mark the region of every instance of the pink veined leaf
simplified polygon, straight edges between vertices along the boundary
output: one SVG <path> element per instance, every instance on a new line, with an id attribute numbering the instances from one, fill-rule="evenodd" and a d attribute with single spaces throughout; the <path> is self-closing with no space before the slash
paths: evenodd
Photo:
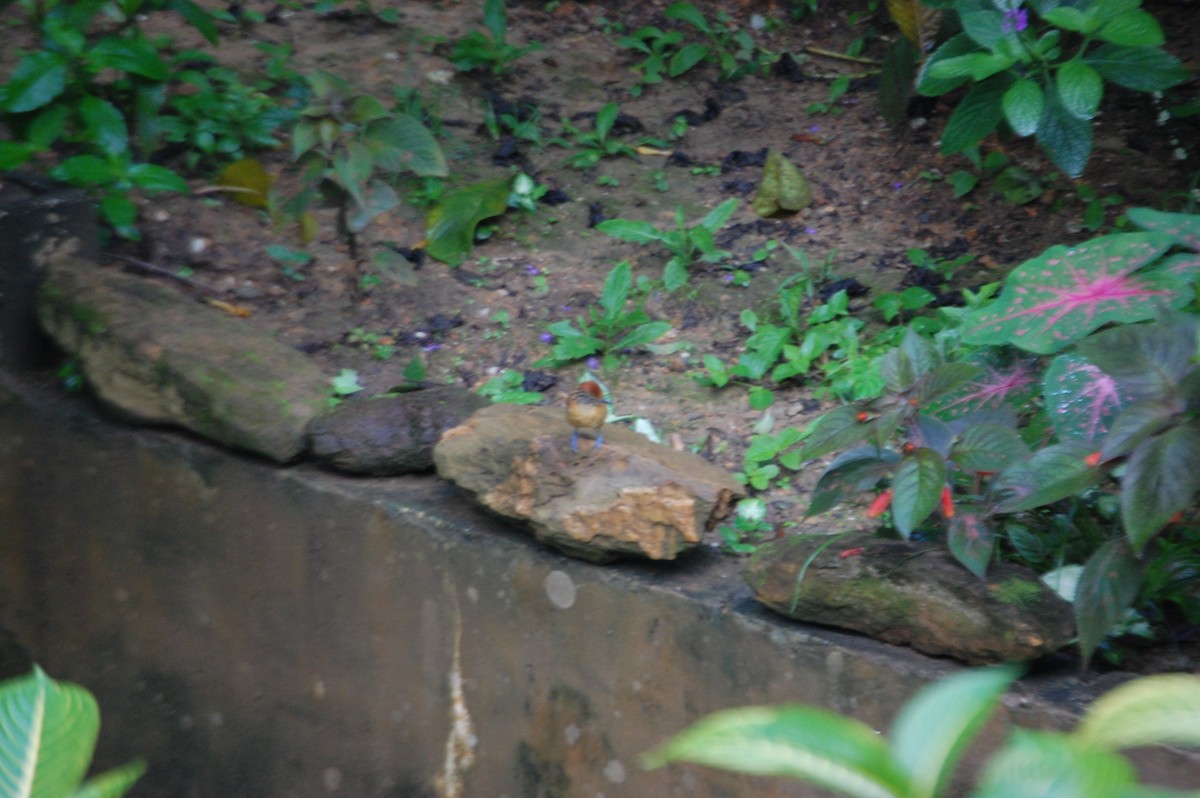
<path id="1" fill-rule="evenodd" d="M 1144 230 L 1162 233 L 1170 237 L 1179 245 L 1196 252 L 1200 252 L 1200 215 L 1164 212 L 1148 208 L 1134 208 L 1129 210 L 1127 215 L 1132 222 Z"/>
<path id="2" fill-rule="evenodd" d="M 1120 233 L 1094 239 L 1074 247 L 1055 246 L 1018 267 L 1008 276 L 1004 290 L 996 302 L 971 316 L 963 339 L 968 343 L 987 344 L 1010 343 L 1024 350 L 1040 354 L 1054 353 L 1108 322 L 1130 323 L 1150 318 L 1164 305 L 1175 307 L 1188 300 L 1174 275 L 1160 271 L 1134 274 L 1140 268 L 1158 258 L 1172 244 L 1168 235 L 1157 233 Z"/>
<path id="3" fill-rule="evenodd" d="M 1059 439 L 1092 442 L 1099 441 L 1106 435 L 1111 424 L 1126 403 L 1116 381 L 1085 358 L 1075 353 L 1056 357 L 1045 374 L 1043 386 L 1045 406 Z"/>
<path id="4" fill-rule="evenodd" d="M 1034 395 L 1038 380 L 1035 370 L 1035 362 L 1028 358 L 1000 362 L 985 351 L 967 360 L 982 367 L 982 372 L 975 378 L 929 405 L 927 411 L 943 419 L 950 419 L 981 410 L 994 410 L 1006 404 L 1019 408 Z"/>

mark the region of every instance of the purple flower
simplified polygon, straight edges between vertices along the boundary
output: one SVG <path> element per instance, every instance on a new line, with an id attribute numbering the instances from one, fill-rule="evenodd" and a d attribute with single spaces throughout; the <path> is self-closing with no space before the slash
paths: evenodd
<path id="1" fill-rule="evenodd" d="M 821 131 L 821 126 L 816 124 L 808 126 L 808 131 L 812 133 L 817 133 Z"/>
<path id="2" fill-rule="evenodd" d="M 893 181 L 891 187 L 895 190 L 901 190 L 904 186 L 904 181 Z"/>
<path id="3" fill-rule="evenodd" d="M 1026 9 L 1016 7 L 1006 10 L 1003 15 L 1002 28 L 1002 33 L 1014 33 L 1024 31 L 1028 26 L 1028 13 Z"/>
<path id="4" fill-rule="evenodd" d="M 548 332 L 542 332 L 539 337 L 542 342 L 546 344 L 552 344 L 554 341 L 554 335 Z"/>
<path id="5" fill-rule="evenodd" d="M 525 269 L 526 273 L 531 276 L 535 276 L 541 273 L 539 268 L 535 265 L 531 264 L 526 264 Z"/>
<path id="6" fill-rule="evenodd" d="M 439 350 L 442 348 L 442 344 L 438 343 L 434 343 L 422 347 L 422 351 L 428 352 L 433 351 Z"/>
<path id="7" fill-rule="evenodd" d="M 599 368 L 600 362 L 597 357 L 591 355 L 585 362 L 588 369 L 594 371 Z"/>
<path id="8" fill-rule="evenodd" d="M 805 227 L 804 230 L 805 233 L 810 236 L 816 236 L 818 233 L 818 229 L 811 227 Z"/>

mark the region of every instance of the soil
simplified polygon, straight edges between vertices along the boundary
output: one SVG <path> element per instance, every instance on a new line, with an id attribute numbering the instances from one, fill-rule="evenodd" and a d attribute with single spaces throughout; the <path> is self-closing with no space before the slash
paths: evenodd
<path id="1" fill-rule="evenodd" d="M 267 22 L 221 25 L 220 61 L 252 75 L 265 70 L 261 43 L 291 46 L 297 72 L 328 69 L 388 103 L 398 88 L 414 88 L 437 119 L 454 186 L 509 173 L 514 163 L 571 201 L 499 217 L 493 233 L 456 269 L 421 255 L 426 209 L 407 203 L 373 221 L 354 252 L 337 232 L 333 207 L 320 209 L 317 239 L 303 244 L 295 227 L 275 227 L 265 213 L 213 192 L 145 199 L 138 243 L 116 243 L 112 250 L 173 272 L 183 267 L 213 291 L 199 291 L 177 280 L 148 276 L 249 311 L 247 321 L 312 356 L 330 376 L 353 368 L 369 395 L 396 386 L 414 356 L 424 361 L 429 382 L 477 388 L 504 369 L 514 369 L 557 405 L 587 366 L 584 362 L 555 370 L 534 366 L 547 353 L 546 325 L 587 313 L 614 263 L 627 258 L 638 275 L 659 279 L 667 254 L 659 248 L 620 242 L 593 229 L 597 217 L 637 219 L 672 228 L 677 207 L 692 224 L 729 196 L 742 202 L 716 240 L 750 275 L 749 286 L 732 286 L 728 266 L 695 264 L 685 289 L 648 295 L 646 312 L 672 324 L 665 352 L 624 354 L 619 368 L 597 372 L 613 393 L 615 413 L 648 418 L 669 445 L 690 448 L 736 473 L 753 432 L 806 424 L 833 404 L 799 379 L 776 386 L 771 425 L 749 406 L 744 387 L 706 388 L 696 378 L 704 354 L 734 363 L 749 333 L 738 318 L 748 308 L 764 318 L 777 317 L 778 286 L 801 269 L 781 248 L 764 264 L 752 264 L 753 253 L 774 239 L 803 252 L 816 268 L 828 262 L 828 279 L 854 278 L 870 290 L 851 302 L 855 313 L 873 325 L 882 323 L 872 297 L 920 279 L 905 253 L 916 247 L 941 260 L 973 255 L 938 292 L 991 282 L 1050 245 L 1087 239 L 1079 186 L 1124 199 L 1109 209 L 1104 232 L 1125 205 L 1181 209 L 1196 181 L 1200 134 L 1194 118 L 1157 125 L 1159 108 L 1151 97 L 1110 88 L 1096 122 L 1096 149 L 1080 182 L 1062 177 L 1031 141 L 987 139 L 984 152 L 999 151 L 1041 181 L 1030 202 L 1014 205 L 984 183 L 958 199 L 944 177 L 970 165 L 963 157 L 940 157 L 936 144 L 957 97 L 913 102 L 907 121 L 891 126 L 877 112 L 874 66 L 829 56 L 865 36 L 864 58 L 879 60 L 897 33 L 882 8 L 870 15 L 864 2 L 821 1 L 819 13 L 791 20 L 791 3 L 694 1 L 710 20 L 723 9 L 733 25 L 748 29 L 765 15 L 781 22 L 753 34 L 765 49 L 792 54 L 796 68 L 724 83 L 709 65 L 633 94 L 633 52 L 615 45 L 614 24 L 627 33 L 646 25 L 678 27 L 663 15 L 667 0 L 509 2 L 509 42 L 542 44 L 499 77 L 456 71 L 448 58 L 453 42 L 481 26 L 480 3 L 410 1 L 385 5 L 399 9 L 399 24 L 387 25 L 369 11 L 372 3 L 344 3 L 345 11 L 325 15 L 249 0 L 232 10 L 262 14 Z M 675 154 L 606 159 L 584 172 L 563 165 L 571 150 L 494 140 L 483 125 L 486 98 L 537 105 L 545 139 L 560 133 L 562 118 L 590 130 L 589 115 L 611 100 L 645 131 L 621 136 L 631 145 L 645 135 L 665 137 L 676 114 L 689 111 L 692 121 Z M 765 147 L 782 151 L 809 179 L 816 201 L 802 212 L 763 220 L 750 210 Z M 805 521 L 806 492 L 820 469 L 810 467 L 762 494 L 780 531 L 853 523 L 856 511 Z M 1186 0 L 1153 0 L 1145 5 L 1163 24 L 1170 50 L 1195 70 L 1200 53 L 1200 17 Z M 373 255 L 390 248 L 412 254 L 414 280 L 362 288 Z M 170 14 L 145 22 L 190 47 L 207 45 Z M 311 263 L 287 271 L 265 251 L 273 243 L 312 254 Z M 810 112 L 810 104 L 827 102 L 833 78 L 853 75 L 848 91 L 825 113 Z M 382 360 L 356 341 L 355 331 L 375 334 L 395 350 Z M 271 171 L 282 171 L 290 160 L 287 150 L 256 154 Z M 194 190 L 213 185 L 212 173 L 191 176 Z M 1181 145 L 1192 157 L 1182 163 L 1173 156 Z M 1195 80 L 1182 93 L 1196 96 Z"/>

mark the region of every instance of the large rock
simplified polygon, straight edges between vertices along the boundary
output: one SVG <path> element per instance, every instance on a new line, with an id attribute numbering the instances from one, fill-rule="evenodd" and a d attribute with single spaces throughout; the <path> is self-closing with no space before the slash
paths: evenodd
<path id="1" fill-rule="evenodd" d="M 529 523 L 538 539 L 578 558 L 603 563 L 623 556 L 669 561 L 699 544 L 703 533 L 723 517 L 741 488 L 731 475 L 695 455 L 663 447 L 626 428 L 610 425 L 604 429 L 604 446 L 594 451 L 591 439 L 582 439 L 577 453 L 568 448 L 571 432 L 562 409 L 498 404 L 477 412 L 463 425 L 447 431 L 433 453 L 438 473 L 473 493 L 482 504 L 500 514 Z"/>
<path id="2" fill-rule="evenodd" d="M 149 281 L 74 259 L 63 259 L 50 266 L 38 295 L 38 318 L 44 330 L 66 351 L 78 358 L 87 381 L 102 400 L 134 419 L 149 423 L 177 425 L 224 444 L 286 463 L 301 454 L 307 447 L 306 425 L 326 404 L 328 380 L 307 357 L 250 326 Z"/>
<path id="3" fill-rule="evenodd" d="M 1041 582 L 1033 571 L 1008 563 L 992 563 L 984 582 L 967 571 L 942 545 L 881 539 L 866 533 L 853 533 L 833 539 L 824 535 L 797 535 L 766 543 L 749 559 L 744 574 L 757 599 L 772 609 L 794 619 L 850 629 L 890 643 L 905 644 L 929 654 L 951 656 L 973 665 L 1027 660 L 1058 649 L 1074 638 L 1071 606 Z"/>
<path id="4" fill-rule="evenodd" d="M 309 425 L 312 454 L 333 468 L 353 473 L 383 476 L 423 471 L 433 468 L 433 448 L 444 431 L 465 421 L 472 413 L 490 404 L 486 398 L 466 389 L 451 387 L 438 387 L 401 394 L 346 401 L 313 419 Z"/>

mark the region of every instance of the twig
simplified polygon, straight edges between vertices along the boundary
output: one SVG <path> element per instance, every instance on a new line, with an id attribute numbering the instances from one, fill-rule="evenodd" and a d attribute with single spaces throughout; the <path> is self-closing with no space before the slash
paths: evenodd
<path id="1" fill-rule="evenodd" d="M 223 292 L 207 284 L 178 274 L 155 264 L 117 253 L 107 253 L 112 257 L 122 261 L 146 273 L 176 280 L 196 289 L 215 296 L 222 296 Z"/>
<path id="2" fill-rule="evenodd" d="M 806 46 L 802 48 L 807 52 L 819 56 L 875 66 L 880 66 L 882 63 L 874 59 L 858 56 L 854 56 L 813 46 Z"/>

